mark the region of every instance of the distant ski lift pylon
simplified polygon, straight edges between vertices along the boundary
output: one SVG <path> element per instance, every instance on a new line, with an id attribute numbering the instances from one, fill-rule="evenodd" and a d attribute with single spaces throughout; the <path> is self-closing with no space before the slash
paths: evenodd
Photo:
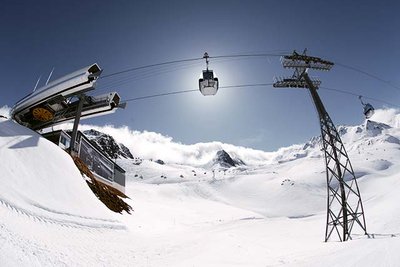
<path id="1" fill-rule="evenodd" d="M 208 69 L 209 59 L 208 53 L 206 52 L 205 51 L 203 58 L 207 59 L 206 60 L 206 66 L 207 66 L 206 70 L 202 70 L 202 78 L 199 79 L 199 89 L 201 93 L 205 96 L 211 95 L 215 95 L 217 93 L 219 85 L 218 78 L 214 77 L 214 75 L 213 71 Z"/>
<path id="2" fill-rule="evenodd" d="M 362 97 L 360 94 L 359 98 L 361 102 L 361 103 L 363 106 L 363 113 L 366 119 L 367 119 L 371 118 L 374 113 L 374 109 L 372 105 L 369 103 L 365 103 L 362 101 Z"/>

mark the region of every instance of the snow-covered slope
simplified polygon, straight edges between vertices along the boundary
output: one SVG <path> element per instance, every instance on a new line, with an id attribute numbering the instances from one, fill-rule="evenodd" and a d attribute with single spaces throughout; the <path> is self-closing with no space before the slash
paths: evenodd
<path id="1" fill-rule="evenodd" d="M 132 131 L 117 134 L 119 129 L 98 129 L 111 135 L 118 141 L 123 135 L 127 146 L 145 160 L 139 162 L 128 159 L 116 159 L 127 171 L 126 194 L 132 198 L 133 215 L 117 215 L 110 212 L 94 197 L 67 155 L 62 151 L 36 134 L 10 121 L 0 118 L 0 157 L 3 162 L 0 171 L 0 266 L 52 266 L 56 265 L 79 266 L 316 266 L 397 266 L 400 259 L 400 213 L 398 206 L 400 199 L 400 143 L 399 112 L 395 110 L 377 110 L 371 121 L 358 126 L 338 126 L 357 176 L 365 208 L 369 238 L 355 228 L 353 240 L 345 243 L 323 242 L 326 216 L 326 187 L 324 163 L 318 136 L 306 143 L 292 146 L 268 153 L 217 143 L 186 146 L 169 142 L 160 143 L 160 135 L 148 149 L 152 151 L 141 154 L 140 134 Z M 208 164 L 222 148 L 235 158 L 243 159 L 246 165 L 217 169 Z M 149 160 L 149 156 L 166 161 L 163 165 Z M 165 150 L 176 153 L 171 157 L 165 157 Z M 128 132 L 134 141 L 126 137 Z"/>
<path id="2" fill-rule="evenodd" d="M 112 213 L 102 206 L 89 189 L 86 184 L 69 155 L 52 143 L 43 138 L 36 133 L 9 120 L 0 120 L 0 156 L 1 162 L 0 175 L 0 190 L 1 194 L 0 201 L 8 204 L 13 208 L 28 213 L 36 214 L 50 219 L 65 214 L 72 218 L 97 217 L 100 219 L 112 219 Z"/>

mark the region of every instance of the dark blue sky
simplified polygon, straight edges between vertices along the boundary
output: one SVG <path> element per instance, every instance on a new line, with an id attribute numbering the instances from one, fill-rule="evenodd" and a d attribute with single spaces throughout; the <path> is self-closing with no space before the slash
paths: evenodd
<path id="1" fill-rule="evenodd" d="M 398 12 L 400 5 L 395 1 L 280 1 L 2 1 L 0 12 L 0 55 L 1 91 L 0 106 L 13 104 L 32 90 L 39 76 L 43 74 L 42 83 L 54 66 L 54 79 L 96 61 L 104 70 L 103 75 L 133 67 L 174 60 L 201 57 L 206 50 L 211 56 L 252 53 L 288 51 L 308 49 L 310 54 L 359 68 L 400 86 L 398 62 L 400 58 L 400 19 Z M 127 108 L 112 115 L 85 121 L 85 123 L 127 125 L 132 129 L 154 131 L 170 136 L 175 140 L 186 144 L 216 140 L 266 150 L 272 150 L 285 145 L 303 142 L 319 133 L 318 120 L 307 91 L 299 89 L 274 89 L 267 87 L 237 89 L 221 89 L 215 97 L 203 97 L 199 92 L 130 102 Z M 196 89 L 201 70 L 206 66 L 203 62 L 174 65 L 100 80 L 94 94 L 117 90 L 124 99 L 180 90 Z M 253 83 L 269 83 L 276 76 L 292 75 L 282 68 L 278 58 L 254 58 L 248 59 L 211 60 L 210 67 L 214 69 L 222 86 Z M 335 88 L 400 104 L 400 91 L 370 77 L 336 65 L 329 73 L 312 72 L 312 76 L 318 76 L 326 87 Z M 320 90 L 320 94 L 335 124 L 357 124 L 363 121 L 358 97 Z M 370 101 L 375 107 L 382 107 L 382 103 Z"/>

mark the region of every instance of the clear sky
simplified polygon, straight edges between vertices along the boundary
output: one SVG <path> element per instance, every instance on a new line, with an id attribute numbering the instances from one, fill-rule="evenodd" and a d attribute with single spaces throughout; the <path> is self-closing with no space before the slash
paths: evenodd
<path id="1" fill-rule="evenodd" d="M 54 66 L 53 80 L 84 66 L 97 62 L 104 70 L 103 75 L 134 67 L 174 60 L 201 57 L 206 50 L 210 56 L 287 51 L 308 49 L 309 54 L 366 71 L 400 88 L 399 62 L 400 58 L 400 21 L 398 1 L 250 1 L 45 1 L 2 1 L 0 10 L 0 105 L 13 106 L 15 102 L 32 91 L 38 77 L 42 75 L 42 85 Z M 198 92 L 129 102 L 126 110 L 118 110 L 115 114 L 83 121 L 99 125 L 112 124 L 116 126 L 128 125 L 131 129 L 152 131 L 173 137 L 175 141 L 189 144 L 215 140 L 270 151 L 283 146 L 304 142 L 320 133 L 316 112 L 307 91 L 303 89 L 274 89 L 269 86 L 235 89 L 221 89 L 215 97 L 204 97 Z M 116 90 L 125 99 L 174 91 L 196 89 L 201 71 L 205 68 L 205 62 L 201 61 L 136 72 L 99 80 L 94 95 Z M 222 86 L 272 82 L 274 76 L 290 76 L 292 71 L 283 69 L 277 56 L 265 58 L 211 60 L 210 66 L 216 73 Z M 348 91 L 400 105 L 400 90 L 365 75 L 336 65 L 330 72 L 312 72 L 310 76 L 318 76 L 322 81 L 322 86 Z M 362 108 L 357 97 L 321 89 L 319 93 L 335 124 L 359 124 L 363 123 Z M 382 102 L 368 101 L 377 108 L 384 106 Z"/>

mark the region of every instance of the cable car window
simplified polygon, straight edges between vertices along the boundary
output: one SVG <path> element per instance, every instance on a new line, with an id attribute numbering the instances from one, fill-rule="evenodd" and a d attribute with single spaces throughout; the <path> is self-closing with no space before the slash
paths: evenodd
<path id="1" fill-rule="evenodd" d="M 80 148 L 79 152 L 79 156 L 92 172 L 96 173 L 99 176 L 110 181 L 114 181 L 114 172 L 113 163 L 100 154 L 97 150 L 93 148 L 91 144 L 84 139 L 82 139 Z"/>
<path id="2" fill-rule="evenodd" d="M 213 79 L 213 72 L 211 71 L 206 71 L 204 72 L 203 73 L 203 78 L 206 79 Z"/>

